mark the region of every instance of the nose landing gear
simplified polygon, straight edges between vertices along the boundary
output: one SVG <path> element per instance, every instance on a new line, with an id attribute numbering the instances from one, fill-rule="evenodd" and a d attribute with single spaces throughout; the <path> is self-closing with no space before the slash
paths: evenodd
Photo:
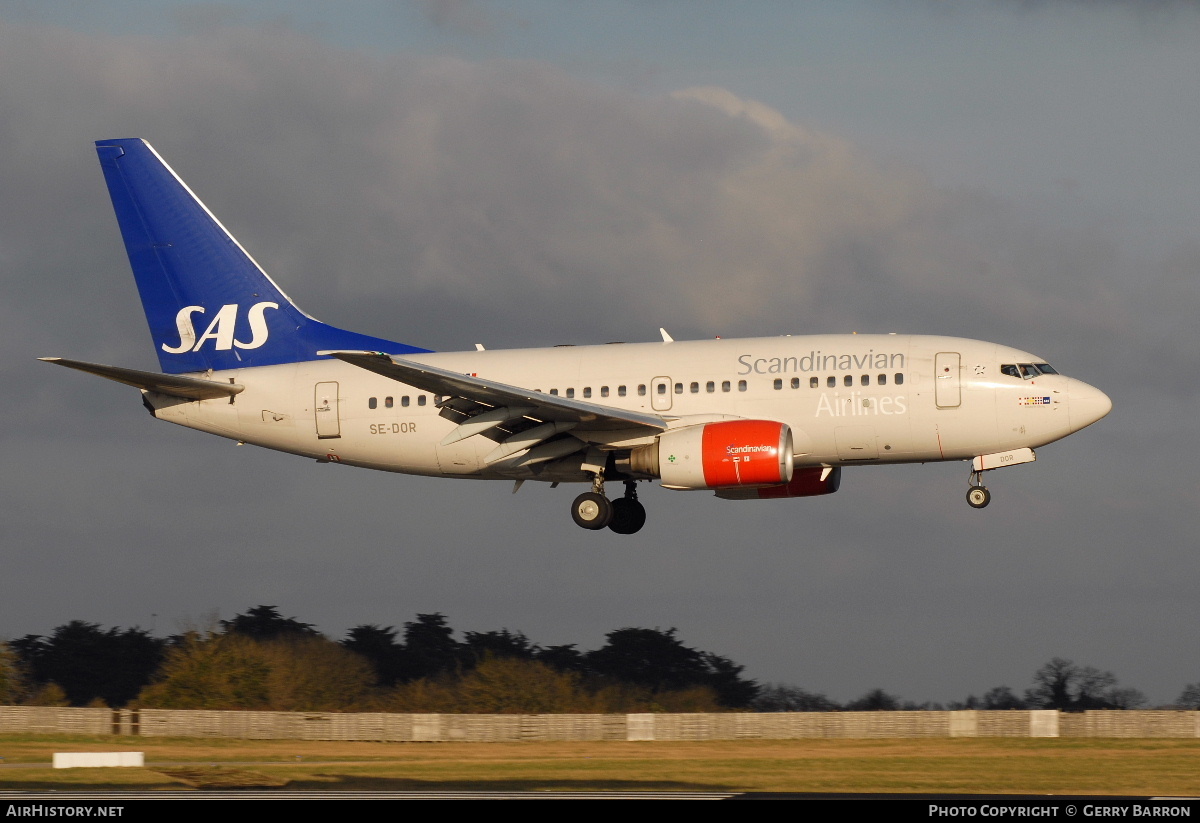
<path id="1" fill-rule="evenodd" d="M 1032 448 L 1023 447 L 1006 451 L 976 456 L 972 461 L 972 470 L 969 480 L 970 487 L 966 495 L 967 502 L 971 507 L 979 509 L 986 507 L 990 503 L 991 494 L 982 483 L 982 472 L 1036 461 L 1036 455 Z"/>
<path id="2" fill-rule="evenodd" d="M 973 485 L 968 491 L 966 497 L 968 504 L 974 508 L 985 508 L 990 502 L 991 496 L 989 491 L 986 487 L 979 485 Z"/>
<path id="3" fill-rule="evenodd" d="M 990 503 L 991 495 L 988 489 L 982 485 L 982 471 L 972 471 L 970 478 L 970 487 L 966 495 L 966 499 L 969 505 L 974 508 L 980 509 L 985 507 Z"/>

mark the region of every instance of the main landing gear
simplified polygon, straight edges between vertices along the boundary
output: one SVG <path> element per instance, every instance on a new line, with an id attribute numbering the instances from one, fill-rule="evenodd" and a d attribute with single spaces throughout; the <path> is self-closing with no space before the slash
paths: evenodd
<path id="1" fill-rule="evenodd" d="M 971 507 L 978 509 L 984 508 L 990 503 L 991 495 L 988 489 L 982 485 L 982 471 L 972 471 L 970 478 L 970 487 L 966 495 L 966 500 Z"/>
<path id="2" fill-rule="evenodd" d="M 587 492 L 577 496 L 572 505 L 572 516 L 576 524 L 583 528 L 591 530 L 600 530 L 609 525 L 613 516 L 613 504 L 600 492 Z"/>
<path id="3" fill-rule="evenodd" d="M 571 511 L 574 522 L 581 527 L 590 530 L 599 530 L 606 527 L 618 534 L 634 534 L 642 528 L 646 521 L 646 512 L 644 506 L 637 499 L 636 482 L 631 480 L 624 481 L 625 493 L 623 497 L 610 501 L 603 493 L 603 478 L 598 474 L 593 484 L 592 491 L 581 494 L 573 501 Z"/>
<path id="4" fill-rule="evenodd" d="M 638 532 L 645 524 L 647 515 L 644 506 L 638 501 L 635 481 L 625 481 L 625 493 L 623 497 L 612 501 L 613 515 L 609 528 L 616 533 L 628 535 Z"/>

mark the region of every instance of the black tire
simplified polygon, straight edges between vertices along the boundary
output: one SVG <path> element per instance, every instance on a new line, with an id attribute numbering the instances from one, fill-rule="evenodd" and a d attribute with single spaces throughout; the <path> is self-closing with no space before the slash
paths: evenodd
<path id="1" fill-rule="evenodd" d="M 633 534 L 637 532 L 646 524 L 646 512 L 644 506 L 637 500 L 625 498 L 621 498 L 612 501 L 613 515 L 608 527 L 617 534 Z"/>
<path id="2" fill-rule="evenodd" d="M 972 486 L 967 493 L 966 498 L 969 505 L 974 508 L 980 509 L 986 507 L 990 502 L 991 496 L 986 487 L 980 486 Z"/>
<path id="3" fill-rule="evenodd" d="M 590 530 L 600 530 L 609 525 L 613 515 L 613 505 L 604 495 L 593 492 L 587 492 L 578 496 L 573 503 L 571 511 L 574 522 L 581 527 Z"/>

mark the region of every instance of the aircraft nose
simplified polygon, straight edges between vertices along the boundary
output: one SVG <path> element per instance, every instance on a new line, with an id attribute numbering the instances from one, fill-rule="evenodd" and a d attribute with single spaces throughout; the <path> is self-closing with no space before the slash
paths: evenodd
<path id="1" fill-rule="evenodd" d="M 1077 380 L 1073 380 L 1069 389 L 1069 416 L 1072 431 L 1077 431 L 1096 422 L 1106 416 L 1112 410 L 1112 401 L 1105 393 L 1090 385 Z"/>

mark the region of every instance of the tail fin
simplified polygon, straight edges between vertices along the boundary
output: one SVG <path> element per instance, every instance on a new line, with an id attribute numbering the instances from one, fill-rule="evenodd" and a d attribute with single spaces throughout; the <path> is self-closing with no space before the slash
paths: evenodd
<path id="1" fill-rule="evenodd" d="M 230 369 L 322 359 L 317 351 L 344 349 L 380 351 L 395 354 L 429 351 L 339 329 L 321 323 L 297 308 L 146 141 L 137 138 L 97 141 L 97 150 L 162 369 L 169 374 Z"/>

